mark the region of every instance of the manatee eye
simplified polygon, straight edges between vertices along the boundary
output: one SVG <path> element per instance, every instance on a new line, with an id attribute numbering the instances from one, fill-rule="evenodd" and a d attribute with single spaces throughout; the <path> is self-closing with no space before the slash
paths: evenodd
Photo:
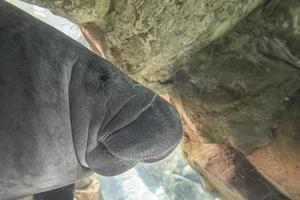
<path id="1" fill-rule="evenodd" d="M 115 73 L 108 67 L 104 65 L 100 65 L 100 64 L 93 60 L 89 60 L 87 64 L 87 68 L 84 77 L 84 86 L 87 91 L 90 92 L 94 93 L 95 92 L 99 89 L 103 88 L 105 84 L 106 83 L 113 78 Z"/>
<path id="2" fill-rule="evenodd" d="M 99 77 L 100 80 L 105 83 L 107 81 L 112 77 L 107 73 L 103 73 L 105 74 L 101 74 Z"/>

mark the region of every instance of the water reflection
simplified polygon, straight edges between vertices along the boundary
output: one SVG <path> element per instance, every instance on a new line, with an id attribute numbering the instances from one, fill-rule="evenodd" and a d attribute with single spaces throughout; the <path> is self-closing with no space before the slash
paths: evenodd
<path id="1" fill-rule="evenodd" d="M 28 13 L 42 21 L 50 25 L 60 31 L 89 48 L 88 42 L 86 41 L 84 37 L 81 33 L 79 27 L 75 24 L 64 18 L 54 15 L 47 9 L 42 8 L 37 6 L 26 3 L 19 0 L 5 0 L 8 2 L 12 3 L 12 4 Z"/>
<path id="2" fill-rule="evenodd" d="M 183 157 L 179 148 L 165 159 L 156 163 L 148 164 L 138 164 L 136 167 L 121 175 L 113 177 L 101 177 L 101 183 L 104 199 L 115 200 L 193 200 L 216 200 L 218 199 L 204 190 L 200 177 L 186 162 Z"/>

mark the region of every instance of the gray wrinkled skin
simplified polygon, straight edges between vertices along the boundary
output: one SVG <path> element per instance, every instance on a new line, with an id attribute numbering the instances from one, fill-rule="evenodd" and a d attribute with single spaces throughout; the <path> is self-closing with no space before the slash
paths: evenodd
<path id="1" fill-rule="evenodd" d="M 119 174 L 131 168 L 139 162 L 152 162 L 166 157 L 179 143 L 182 133 L 182 127 L 177 113 L 173 107 L 150 90 L 130 79 L 113 65 L 94 54 L 76 42 L 54 29 L 23 12 L 0 0 L 0 160 L 0 200 L 14 199 L 31 194 L 47 191 L 69 185 L 93 171 L 103 175 L 110 176 Z"/>

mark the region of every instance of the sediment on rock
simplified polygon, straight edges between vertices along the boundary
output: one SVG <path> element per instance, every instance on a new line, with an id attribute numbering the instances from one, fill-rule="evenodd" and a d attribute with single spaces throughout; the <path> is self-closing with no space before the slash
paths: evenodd
<path id="1" fill-rule="evenodd" d="M 287 195 L 291 197 L 291 199 L 300 200 L 300 186 L 299 182 L 300 178 L 300 136 L 299 132 L 300 128 L 300 92 L 292 101 L 294 102 L 283 115 L 281 120 L 276 131 L 276 136 L 274 140 L 268 145 L 262 148 L 258 149 L 251 154 L 247 156 L 250 162 L 270 181 L 281 191 Z"/>
<path id="2" fill-rule="evenodd" d="M 106 40 L 108 51 L 108 59 L 120 67 L 123 71 L 154 89 L 158 90 L 162 89 L 162 83 L 167 81 L 173 73 L 184 61 L 189 59 L 191 54 L 206 46 L 229 31 L 242 19 L 246 16 L 258 6 L 264 2 L 264 0 L 248 0 L 244 1 L 238 0 L 229 1 L 223 0 L 203 0 L 199 1 L 189 0 L 185 1 L 177 0 L 166 1 L 162 0 L 146 1 L 129 1 L 95 0 L 80 1 L 74 0 L 69 1 L 35 0 L 26 0 L 24 1 L 49 8 L 55 13 L 66 17 L 79 24 L 83 24 L 86 28 L 90 26 L 98 26 Z"/>
<path id="3" fill-rule="evenodd" d="M 299 174 L 299 159 L 295 157 L 295 152 L 299 152 L 300 147 L 297 141 L 300 133 L 296 122 L 291 123 L 287 126 L 283 124 L 287 114 L 290 122 L 300 119 L 297 113 L 299 108 L 295 106 L 299 103 L 300 79 L 300 48 L 299 26 L 296 22 L 299 15 L 300 5 L 299 1 L 290 0 L 282 2 L 271 1 L 242 21 L 232 32 L 193 55 L 191 59 L 179 69 L 171 80 L 174 84 L 173 91 L 182 102 L 184 109 L 192 122 L 200 137 L 211 143 L 228 145 L 243 153 L 260 173 L 277 189 L 291 198 L 298 200 L 300 189 L 295 182 Z M 198 161 L 204 162 L 208 159 L 199 151 Z M 206 145 L 199 142 L 195 142 L 200 147 Z M 204 166 L 200 166 L 199 171 L 204 170 Z M 191 153 L 186 150 L 188 159 Z M 208 178 L 214 180 L 215 176 Z"/>

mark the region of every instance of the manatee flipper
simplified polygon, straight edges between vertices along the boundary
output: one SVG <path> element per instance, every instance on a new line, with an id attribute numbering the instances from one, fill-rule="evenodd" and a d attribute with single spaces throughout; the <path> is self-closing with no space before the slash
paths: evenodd
<path id="1" fill-rule="evenodd" d="M 33 200 L 74 200 L 75 183 L 64 187 L 49 191 L 37 194 L 36 193 L 33 197 Z"/>

